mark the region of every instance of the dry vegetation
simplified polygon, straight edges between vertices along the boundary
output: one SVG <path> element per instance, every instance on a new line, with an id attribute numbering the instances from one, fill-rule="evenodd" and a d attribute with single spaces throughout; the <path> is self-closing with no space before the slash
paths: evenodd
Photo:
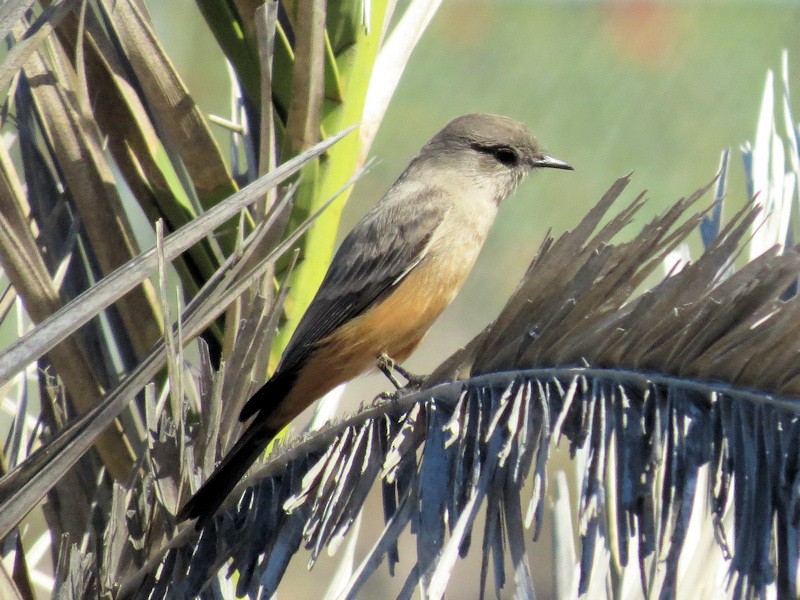
<path id="1" fill-rule="evenodd" d="M 545 240 L 518 288 L 493 324 L 435 370 L 422 388 L 369 404 L 357 413 L 277 447 L 231 497 L 224 511 L 200 534 L 172 517 L 238 435 L 237 413 L 252 387 L 263 380 L 322 274 L 319 267 L 330 254 L 343 198 L 362 163 L 406 59 L 438 3 L 416 0 L 391 22 L 394 2 L 299 0 L 276 2 L 197 0 L 235 74 L 230 146 L 223 151 L 155 36 L 145 5 L 135 0 L 9 1 L 0 6 L 0 30 L 12 43 L 0 66 L 4 143 L 0 151 L 0 261 L 4 273 L 0 317 L 34 324 L 0 355 L 0 382 L 13 419 L 0 464 L 0 598 L 34 599 L 49 586 L 57 598 L 234 597 L 224 578 L 232 571 L 238 593 L 264 598 L 277 589 L 291 557 L 341 545 L 374 488 L 383 498 L 385 525 L 364 557 L 348 546 L 328 596 L 353 598 L 381 563 L 398 566 L 397 538 L 410 527 L 417 542 L 413 568 L 402 573 L 401 597 L 442 598 L 456 560 L 470 552 L 481 555 L 480 587 L 512 588 L 521 599 L 534 597 L 525 539 L 539 533 L 545 515 L 548 479 L 555 480 L 555 575 L 558 598 L 710 597 L 714 592 L 741 599 L 776 592 L 779 598 L 797 598 L 800 478 L 798 345 L 800 250 L 792 245 L 790 226 L 800 160 L 784 57 L 782 106 L 786 138 L 777 135 L 769 77 L 754 147 L 744 149 L 752 204 L 722 222 L 728 154 L 710 187 L 678 202 L 623 244 L 617 235 L 642 208 L 644 197 L 614 209 L 630 178 L 621 178 L 571 232 Z M 569 444 L 579 482 L 577 510 L 566 499 L 563 475 L 549 478 L 546 468 L 553 443 Z M 143 252 L 132 233 L 124 203 L 136 203 L 152 224 L 156 246 Z M 663 265 L 699 227 L 705 248 L 702 256 L 662 274 Z M 42 499 L 46 525 L 39 545 L 21 542 Z M 49 548 L 55 579 L 36 564 L 42 553 L 32 548 Z M 182 298 L 174 302 L 167 276 L 178 282 Z M 478 511 L 484 511 L 483 532 L 474 531 Z M 31 405 L 37 394 L 42 406 L 37 419 Z"/>

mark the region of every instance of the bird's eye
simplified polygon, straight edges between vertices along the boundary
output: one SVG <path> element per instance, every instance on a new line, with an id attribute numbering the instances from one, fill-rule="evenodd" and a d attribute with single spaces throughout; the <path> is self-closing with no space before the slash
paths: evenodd
<path id="1" fill-rule="evenodd" d="M 478 152 L 491 155 L 499 162 L 505 166 L 509 167 L 513 167 L 517 166 L 519 159 L 517 152 L 512 148 L 507 146 L 485 145 L 477 143 L 473 143 L 471 147 Z"/>
<path id="2" fill-rule="evenodd" d="M 518 156 L 515 150 L 508 147 L 495 147 L 492 152 L 497 161 L 506 166 L 511 167 L 516 166 L 518 162 Z"/>

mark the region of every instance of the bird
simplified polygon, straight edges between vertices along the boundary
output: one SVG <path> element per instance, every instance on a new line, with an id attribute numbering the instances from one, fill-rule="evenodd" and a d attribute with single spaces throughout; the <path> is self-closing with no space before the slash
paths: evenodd
<path id="1" fill-rule="evenodd" d="M 424 145 L 380 201 L 360 220 L 340 244 L 318 290 L 296 328 L 272 377 L 242 406 L 240 421 L 253 420 L 215 470 L 178 513 L 178 520 L 197 519 L 196 528 L 200 529 L 214 514 L 273 438 L 308 406 L 334 388 L 374 368 L 382 356 L 400 364 L 412 353 L 438 316 L 454 298 L 473 267 L 502 201 L 509 197 L 532 169 L 573 169 L 569 164 L 546 154 L 525 125 L 505 116 L 478 113 L 462 115 L 452 120 Z"/>

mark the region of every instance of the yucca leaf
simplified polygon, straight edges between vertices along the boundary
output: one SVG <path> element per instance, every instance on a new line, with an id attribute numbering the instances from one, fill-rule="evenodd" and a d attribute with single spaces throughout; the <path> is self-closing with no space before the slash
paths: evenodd
<path id="1" fill-rule="evenodd" d="M 225 164 L 219 146 L 211 133 L 206 119 L 188 92 L 174 67 L 156 38 L 151 26 L 135 4 L 129 0 L 118 2 L 108 2 L 104 0 L 101 4 L 107 17 L 107 25 L 115 34 L 125 52 L 144 94 L 143 98 L 159 132 L 168 145 L 175 149 L 186 169 L 202 209 L 207 210 L 235 191 L 237 187 Z M 236 236 L 236 222 L 232 221 L 216 238 L 224 254 L 228 255 L 234 248 Z"/>
<path id="2" fill-rule="evenodd" d="M 196 0 L 196 3 L 225 55 L 233 66 L 248 98 L 255 103 L 260 96 L 260 70 L 257 49 L 246 35 L 242 19 L 237 13 L 235 5 L 228 0 Z"/>
<path id="3" fill-rule="evenodd" d="M 82 224 L 103 274 L 109 273 L 129 260 L 138 253 L 138 248 L 128 223 L 114 182 L 113 175 L 102 151 L 102 141 L 90 116 L 81 114 L 78 106 L 70 99 L 75 97 L 67 93 L 71 87 L 62 70 L 69 69 L 66 65 L 48 64 L 40 53 L 34 53 L 26 64 L 24 72 L 31 84 L 32 97 L 44 125 L 45 133 L 53 147 L 62 172 L 81 217 Z M 157 316 L 158 311 L 150 282 L 143 282 L 142 287 L 121 301 L 117 307 L 137 354 L 142 357 L 160 335 Z M 54 52 L 59 59 L 64 59 L 58 43 L 53 41 Z"/>
<path id="4" fill-rule="evenodd" d="M 127 79 L 125 66 L 120 60 L 114 47 L 90 12 L 87 16 L 86 30 L 82 43 L 87 81 L 93 100 L 93 113 L 101 130 L 106 137 L 109 150 L 139 205 L 153 224 L 160 218 L 166 222 L 168 231 L 176 230 L 197 215 L 173 168 L 169 158 L 133 85 Z M 187 293 L 191 296 L 218 267 L 218 259 L 206 240 L 188 251 L 176 264 Z M 69 15 L 56 30 L 67 52 L 78 47 L 78 23 L 75 15 Z"/>
<path id="5" fill-rule="evenodd" d="M 412 0 L 386 40 L 382 43 L 379 53 L 376 58 L 373 72 L 364 106 L 361 135 L 363 145 L 362 152 L 363 161 L 373 141 L 386 110 L 412 52 L 440 5 L 442 0 Z M 385 34 L 385 29 L 381 34 L 382 39 Z M 346 2 L 351 5 L 358 3 Z"/>
<path id="6" fill-rule="evenodd" d="M 9 0 L 0 5 L 0 35 L 5 38 L 14 26 L 16 26 L 23 18 L 25 14 L 34 3 L 35 0 Z"/>
<path id="7" fill-rule="evenodd" d="M 339 57 L 348 47 L 358 42 L 361 31 L 365 24 L 364 2 L 351 0 L 328 0 L 327 5 L 327 26 L 326 30 L 332 54 Z M 372 22 L 365 25 L 371 26 Z"/>
<path id="8" fill-rule="evenodd" d="M 30 597 L 27 599 L 23 596 L 15 584 L 11 575 L 6 568 L 4 564 L 0 563 L 0 592 L 3 598 L 7 598 L 10 600 L 30 600 Z"/>
<path id="9" fill-rule="evenodd" d="M 335 57 L 328 34 L 326 29 L 324 36 L 325 51 L 324 56 L 324 67 L 325 73 L 324 78 L 325 90 L 324 95 L 326 99 L 335 102 L 342 102 L 345 97 L 342 78 L 338 68 L 338 64 Z"/>
<path id="10" fill-rule="evenodd" d="M 164 350 L 162 345 L 91 413 L 71 424 L 9 476 L 0 481 L 0 497 L 4 497 L 0 529 L 9 527 L 13 519 L 18 519 L 37 502 L 38 495 L 42 494 L 68 471 L 70 466 L 86 450 L 100 429 L 129 402 L 131 397 L 163 364 Z M 251 278 L 261 273 L 296 241 L 311 222 L 305 224 L 260 261 L 262 265 L 250 265 L 263 243 L 256 241 L 259 235 L 268 245 L 270 239 L 276 240 L 274 235 L 264 235 L 271 221 L 280 227 L 280 215 L 284 212 L 282 206 L 277 206 L 276 211 L 263 226 L 253 234 L 253 241 L 242 256 L 229 260 L 222 275 L 209 282 L 207 292 L 196 298 L 186 311 L 186 335 L 193 336 L 203 329 L 221 310 L 248 288 Z M 260 336 L 275 330 L 277 310 L 281 305 L 281 297 L 273 309 L 272 324 Z M 256 270 L 251 273 L 247 272 L 248 267 Z M 236 418 L 235 411 L 228 411 Z"/>
<path id="11" fill-rule="evenodd" d="M 319 140 L 324 83 L 324 53 L 325 0 L 299 0 L 294 29 L 294 51 L 295 57 L 291 87 L 291 97 L 286 124 L 286 138 L 283 144 L 288 153 L 294 154 Z M 302 189 L 299 197 L 304 196 Z"/>
<path id="12" fill-rule="evenodd" d="M 35 323 L 42 322 L 62 307 L 62 302 L 56 287 L 42 259 L 25 214 L 26 199 L 12 162 L 5 148 L 0 148 L 0 252 L 0 259 L 5 273 L 24 302 L 27 313 Z M 75 338 L 71 338 L 50 349 L 48 356 L 59 373 L 77 408 L 82 412 L 89 410 L 102 390 L 85 349 Z M 130 446 L 118 428 L 101 435 L 96 445 L 102 459 L 115 477 L 124 477 L 128 475 L 134 459 Z"/>
<path id="13" fill-rule="evenodd" d="M 0 89 L 4 89 L 14 76 L 18 73 L 33 51 L 37 50 L 42 43 L 53 31 L 58 24 L 72 9 L 69 2 L 62 2 L 45 10 L 12 47 L 8 52 L 0 65 Z M 13 21 L 13 14 L 6 20 L 0 15 L 0 32 L 4 30 L 9 31 L 16 25 L 21 18 L 21 14 Z M 17 12 L 12 9 L 14 4 L 20 5 L 31 4 L 32 2 L 21 3 L 17 2 L 6 2 L 0 8 L 9 13 Z M 25 13 L 21 9 L 20 13 Z"/>
<path id="14" fill-rule="evenodd" d="M 98 284 L 39 325 L 31 332 L 0 353 L 0 386 L 28 363 L 47 352 L 94 316 L 154 273 L 157 267 L 156 251 L 152 249 L 143 253 L 102 280 Z M 244 208 L 261 197 L 266 191 L 294 174 L 312 157 L 319 155 L 353 131 L 351 127 L 309 149 L 243 189 L 165 239 L 165 254 L 168 261 L 173 259 Z"/>

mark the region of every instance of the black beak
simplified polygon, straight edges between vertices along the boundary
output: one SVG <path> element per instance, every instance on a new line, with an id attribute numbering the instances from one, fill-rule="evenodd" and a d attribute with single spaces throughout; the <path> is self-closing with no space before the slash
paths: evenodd
<path id="1" fill-rule="evenodd" d="M 548 155 L 543 155 L 533 161 L 533 168 L 549 168 L 567 170 L 575 170 L 572 166 L 567 163 Z"/>

